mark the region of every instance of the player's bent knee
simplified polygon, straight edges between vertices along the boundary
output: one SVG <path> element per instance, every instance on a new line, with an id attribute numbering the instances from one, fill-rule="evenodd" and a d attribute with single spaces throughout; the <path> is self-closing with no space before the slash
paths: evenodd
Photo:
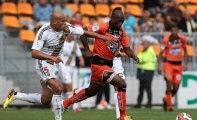
<path id="1" fill-rule="evenodd" d="M 126 91 L 127 84 L 125 83 L 127 82 L 121 82 L 123 83 L 119 84 L 117 88 L 118 88 L 118 91 Z"/>
<path id="2" fill-rule="evenodd" d="M 53 90 L 54 93 L 58 93 L 61 94 L 62 93 L 62 89 L 59 85 L 57 88 L 56 86 Z"/>
<path id="3" fill-rule="evenodd" d="M 96 95 L 97 93 L 98 92 L 91 91 L 91 92 L 86 88 L 85 90 L 86 96 L 91 97 Z"/>
<path id="4" fill-rule="evenodd" d="M 176 95 L 177 91 L 178 90 L 174 89 L 172 90 L 171 91 L 171 92 L 173 96 Z"/>
<path id="5" fill-rule="evenodd" d="M 49 105 L 51 102 L 51 100 L 41 100 L 42 105 Z"/>

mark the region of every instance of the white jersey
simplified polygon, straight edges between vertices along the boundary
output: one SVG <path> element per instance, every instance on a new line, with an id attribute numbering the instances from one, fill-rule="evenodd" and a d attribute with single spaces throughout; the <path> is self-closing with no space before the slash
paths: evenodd
<path id="1" fill-rule="evenodd" d="M 61 52 L 60 54 L 60 58 L 64 61 L 63 62 L 65 65 L 74 67 L 76 64 L 76 57 L 78 57 L 82 56 L 82 54 L 79 46 L 74 40 L 70 42 L 65 41 Z"/>
<path id="2" fill-rule="evenodd" d="M 117 74 L 124 79 L 125 79 L 124 70 L 123 65 L 122 67 L 122 62 L 121 57 L 114 57 L 113 62 L 113 67 L 112 68 L 115 72 Z"/>
<path id="3" fill-rule="evenodd" d="M 63 46 L 65 40 L 68 34 L 83 35 L 84 33 L 82 27 L 77 27 L 70 25 L 72 24 L 66 23 L 68 27 L 68 32 L 60 31 L 59 32 L 52 30 L 49 23 L 46 23 L 40 28 L 36 36 L 35 40 L 33 44 L 32 49 L 38 50 L 46 54 L 54 56 L 58 56 Z"/>
<path id="4" fill-rule="evenodd" d="M 46 23 L 40 28 L 38 32 L 32 47 L 32 49 L 41 51 L 43 53 L 54 56 L 59 56 L 60 51 L 61 51 L 65 40 L 68 34 L 79 35 L 83 35 L 84 33 L 82 27 L 75 27 L 68 23 L 65 24 L 67 25 L 69 30 L 67 31 L 59 31 L 59 32 L 52 30 L 52 29 L 49 23 Z M 38 60 L 37 58 L 36 63 L 36 70 L 37 72 L 44 81 L 53 78 L 57 78 L 57 74 L 58 68 L 57 64 L 54 64 L 52 61 L 48 60 Z"/>

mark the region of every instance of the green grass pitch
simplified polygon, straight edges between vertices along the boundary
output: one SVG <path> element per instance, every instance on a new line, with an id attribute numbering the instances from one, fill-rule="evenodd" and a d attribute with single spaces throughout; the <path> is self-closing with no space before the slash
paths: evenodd
<path id="1" fill-rule="evenodd" d="M 54 120 L 53 115 L 53 114 L 50 109 L 30 109 L 26 108 L 20 109 L 10 108 L 6 110 L 4 110 L 0 109 L 0 120 Z M 197 120 L 197 109 L 190 110 L 188 109 L 177 109 L 173 111 L 175 112 L 164 112 L 163 110 L 159 109 L 128 109 L 127 111 L 128 115 L 132 115 L 134 119 L 135 120 L 175 120 L 177 114 L 181 112 L 185 112 L 190 114 L 192 116 L 193 120 Z M 115 110 L 101 110 L 89 109 L 85 109 L 83 112 L 79 113 L 75 113 L 72 111 L 65 111 L 63 115 L 63 120 L 115 120 Z"/>

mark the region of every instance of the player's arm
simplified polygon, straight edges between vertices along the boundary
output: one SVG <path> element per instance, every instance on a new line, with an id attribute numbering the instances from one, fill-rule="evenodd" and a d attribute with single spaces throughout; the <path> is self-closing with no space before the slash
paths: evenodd
<path id="1" fill-rule="evenodd" d="M 181 38 L 183 39 L 183 44 L 184 58 L 184 62 L 183 71 L 186 71 L 187 69 L 188 62 L 188 58 L 187 45 L 187 41 L 185 37 Z"/>
<path id="2" fill-rule="evenodd" d="M 136 64 L 140 63 L 139 62 L 139 58 L 134 54 L 133 50 L 129 47 L 123 47 L 123 49 L 127 56 L 135 60 Z"/>
<path id="3" fill-rule="evenodd" d="M 40 34 L 41 28 L 38 32 L 33 44 L 32 49 L 32 58 L 38 59 L 41 60 L 51 60 L 56 63 L 58 63 L 62 61 L 59 57 L 56 57 L 48 55 L 40 51 L 43 47 L 46 37 L 44 33 Z"/>
<path id="4" fill-rule="evenodd" d="M 62 60 L 58 57 L 51 56 L 41 52 L 42 51 L 36 50 L 33 49 L 32 52 L 32 57 L 36 59 L 43 60 L 51 60 L 56 63 L 62 62 Z"/>
<path id="5" fill-rule="evenodd" d="M 165 37 L 160 47 L 160 52 L 158 56 L 157 65 L 157 70 L 158 74 L 161 74 L 162 72 L 161 64 L 163 59 L 163 55 L 165 50 L 165 42 L 164 44 L 165 39 L 168 39 L 166 38 Z"/>

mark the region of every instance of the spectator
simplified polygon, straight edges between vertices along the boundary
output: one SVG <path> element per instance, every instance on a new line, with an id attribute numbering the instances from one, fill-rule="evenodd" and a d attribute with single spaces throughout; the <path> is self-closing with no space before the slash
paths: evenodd
<path id="1" fill-rule="evenodd" d="M 53 9 L 51 5 L 46 1 L 48 0 L 40 0 L 38 5 L 37 3 L 34 7 L 34 15 L 36 16 L 34 16 L 37 23 L 37 26 L 41 26 L 46 23 L 50 21 L 50 17 L 53 11 Z"/>
<path id="2" fill-rule="evenodd" d="M 165 26 L 164 28 L 164 23 L 162 18 L 162 14 L 161 13 L 157 13 L 155 19 L 153 23 L 153 32 L 164 32 Z"/>
<path id="3" fill-rule="evenodd" d="M 143 51 L 138 54 L 139 60 L 140 58 L 140 62 L 137 66 L 137 79 L 139 79 L 139 83 L 140 85 L 139 89 L 139 93 L 137 101 L 137 105 L 135 107 L 140 109 L 143 98 L 143 94 L 144 90 L 147 92 L 148 100 L 146 107 L 151 107 L 152 98 L 151 85 L 153 77 L 154 71 L 155 71 L 155 67 L 157 59 L 156 55 L 152 47 L 151 48 L 151 43 L 158 43 L 156 39 L 154 37 L 147 35 L 142 37 L 142 41 Z"/>
<path id="4" fill-rule="evenodd" d="M 177 24 L 179 21 L 180 23 L 180 21 L 182 17 L 182 11 L 178 8 L 179 6 L 179 2 L 178 2 L 174 0 L 173 2 L 173 6 L 168 9 L 166 14 L 171 16 L 172 21 L 175 21 L 173 22 Z"/>
<path id="5" fill-rule="evenodd" d="M 150 15 L 151 15 L 149 11 L 147 10 L 145 10 L 143 15 L 144 16 L 140 17 L 139 22 L 138 22 L 140 26 L 140 30 L 143 32 L 152 32 L 153 30 L 152 31 L 153 25 L 152 21 L 150 21 Z"/>
<path id="6" fill-rule="evenodd" d="M 144 0 L 144 10 L 149 10 L 152 16 L 155 16 L 157 12 L 160 12 L 160 6 L 159 8 L 160 5 L 159 0 L 151 0 L 151 3 L 150 0 Z"/>
<path id="7" fill-rule="evenodd" d="M 57 11 L 63 13 L 61 14 L 65 14 L 64 15 L 68 20 L 69 21 L 70 21 L 72 16 L 73 16 L 73 13 L 70 8 L 67 4 L 67 0 L 60 0 L 59 4 L 56 4 L 54 8 L 54 11 Z"/>
<path id="8" fill-rule="evenodd" d="M 172 25 L 176 23 L 173 21 L 172 20 L 170 15 L 166 15 L 165 18 L 164 27 L 165 25 L 165 31 L 170 31 Z"/>
<path id="9" fill-rule="evenodd" d="M 191 16 L 189 11 L 187 9 L 184 14 L 184 16 L 178 24 L 178 28 L 182 30 L 184 32 L 186 32 L 190 34 L 196 30 L 197 29 L 197 25 L 194 20 Z"/>
<path id="10" fill-rule="evenodd" d="M 56 5 L 57 4 L 61 1 L 59 0 L 50 0 L 50 3 L 52 7 L 55 7 Z"/>
<path id="11" fill-rule="evenodd" d="M 78 12 L 76 12 L 73 17 L 70 23 L 75 26 L 83 26 L 82 19 L 82 17 L 80 13 Z"/>
<path id="12" fill-rule="evenodd" d="M 127 34 L 130 34 L 134 32 L 135 31 L 139 31 L 138 25 L 135 19 L 135 17 L 130 14 L 130 11 L 127 7 L 125 10 L 125 20 L 123 24 L 123 26 Z"/>

